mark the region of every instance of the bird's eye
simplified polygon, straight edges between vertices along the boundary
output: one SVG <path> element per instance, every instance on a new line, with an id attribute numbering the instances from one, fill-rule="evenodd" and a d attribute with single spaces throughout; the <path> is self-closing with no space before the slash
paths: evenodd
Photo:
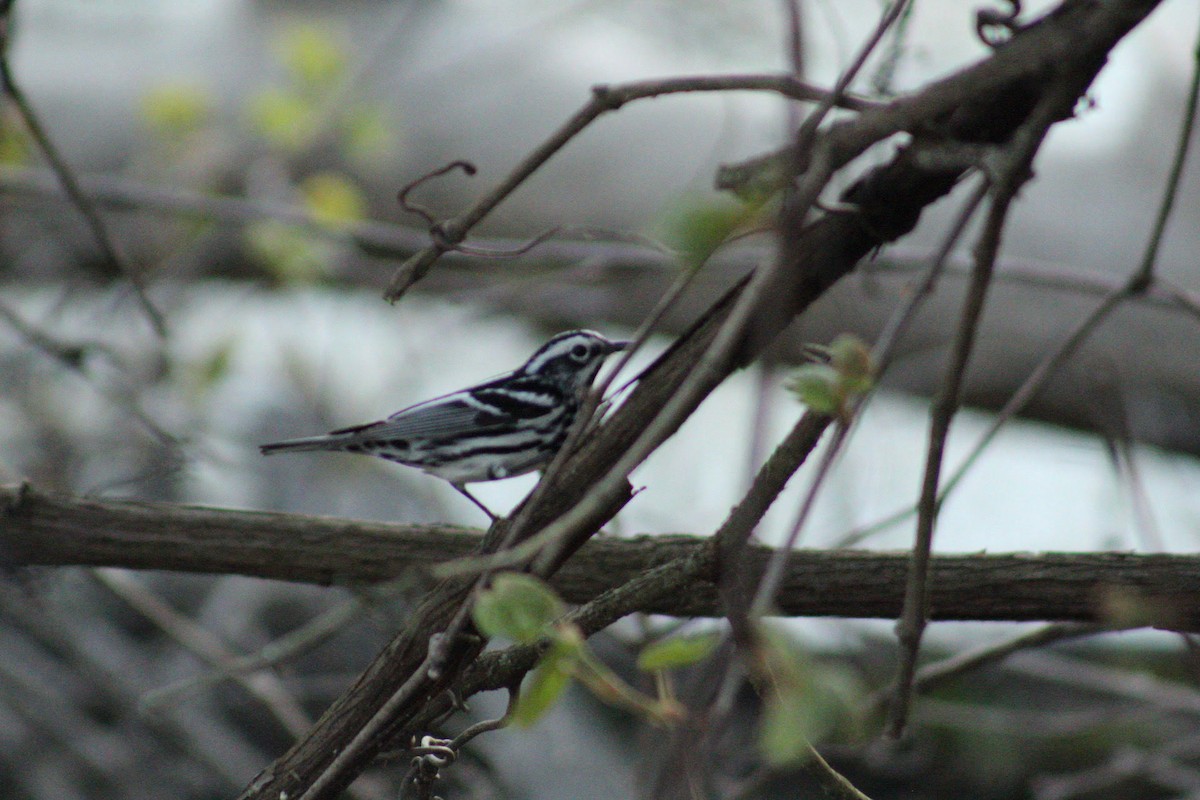
<path id="1" fill-rule="evenodd" d="M 589 349 L 586 345 L 581 343 L 576 345 L 571 348 L 570 354 L 573 359 L 581 362 L 586 360 L 589 354 Z"/>

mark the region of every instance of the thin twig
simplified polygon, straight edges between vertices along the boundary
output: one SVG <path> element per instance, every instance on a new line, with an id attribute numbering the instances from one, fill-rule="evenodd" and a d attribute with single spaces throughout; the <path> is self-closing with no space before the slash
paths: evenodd
<path id="1" fill-rule="evenodd" d="M 993 257 L 998 247 L 1012 192 L 994 196 L 977 252 L 977 267 L 966 298 L 949 364 L 940 390 L 933 404 L 928 449 L 918 508 L 918 521 L 903 613 L 897 625 L 897 633 L 902 648 L 900 669 L 889 722 L 889 733 L 897 738 L 904 727 L 911 695 L 911 686 L 921 639 L 928 616 L 929 594 L 929 560 L 938 508 L 936 503 L 943 453 L 951 422 L 959 404 L 961 389 L 994 264 Z"/>
<path id="2" fill-rule="evenodd" d="M 939 248 L 926 275 L 913 291 L 908 300 L 888 321 L 872 349 L 872 357 L 877 373 L 881 375 L 888 369 L 900 342 L 919 309 L 933 292 L 947 265 L 949 257 L 988 191 L 989 187 L 987 181 L 982 181 L 964 203 Z"/>
<path id="3" fill-rule="evenodd" d="M 472 246 L 461 244 L 455 246 L 455 250 L 467 255 L 490 259 L 509 259 L 516 258 L 531 252 L 560 233 L 562 229 L 558 226 L 554 226 L 509 249 L 490 248 L 481 246 Z"/>
<path id="4" fill-rule="evenodd" d="M 818 494 L 828 476 L 850 428 L 847 424 L 839 422 L 818 464 L 815 474 L 794 521 L 784 541 L 770 560 L 756 590 L 750 611 L 753 616 L 763 616 L 769 613 L 773 605 L 775 595 L 785 574 L 787 555 L 795 546 L 814 505 Z"/>
<path id="5" fill-rule="evenodd" d="M 782 0 L 787 26 L 787 35 L 785 43 L 785 54 L 792 72 L 798 79 L 802 79 L 805 72 L 805 67 L 803 40 L 803 15 L 798 0 Z"/>
<path id="6" fill-rule="evenodd" d="M 4 17 L 0 21 L 0 86 L 12 101 L 34 141 L 61 183 L 71 202 L 85 220 L 104 257 L 115 270 L 129 281 L 138 302 L 159 339 L 166 337 L 167 330 L 164 317 L 149 299 L 142 277 L 120 255 L 116 241 L 94 205 L 81 188 L 71 168 L 53 143 L 32 106 L 14 79 L 8 53 L 9 36 L 12 23 L 9 15 L 12 6 L 10 2 L 0 12 Z"/>
<path id="7" fill-rule="evenodd" d="M 793 166 L 806 168 L 804 161 L 807 157 L 821 122 L 844 95 L 882 39 L 908 5 L 911 0 L 893 0 L 892 4 L 884 12 L 872 33 L 864 43 L 853 62 L 842 72 L 834 86 L 819 102 L 817 106 L 805 121 L 795 137 L 793 156 L 794 161 Z"/>
<path id="8" fill-rule="evenodd" d="M 139 705 L 141 711 L 146 712 L 177 700 L 181 694 L 219 683 L 237 676 L 259 671 L 280 665 L 320 645 L 361 615 L 368 605 L 362 596 L 356 596 L 350 600 L 327 610 L 247 656 L 235 657 L 217 664 L 217 669 L 148 691 L 141 699 Z M 369 590 L 372 600 L 385 598 L 396 594 L 394 589 L 385 586 Z"/>
<path id="9" fill-rule="evenodd" d="M 451 765 L 457 760 L 462 747 L 478 735 L 505 727 L 515 711 L 520 682 L 515 679 L 513 685 L 505 688 L 508 694 L 506 710 L 500 718 L 481 721 L 470 726 L 452 739 L 439 739 L 428 736 L 422 737 L 420 745 L 407 747 L 406 751 L 414 756 L 404 784 L 412 783 L 417 786 L 419 797 L 432 797 L 432 787 L 441 776 L 441 770 Z M 380 759 L 390 756 L 381 754 Z"/>
<path id="10" fill-rule="evenodd" d="M 1156 520 L 1137 459 L 1137 454 L 1134 442 L 1128 436 L 1121 436 L 1114 442 L 1115 464 L 1119 479 L 1123 477 L 1131 506 L 1135 539 L 1139 550 L 1146 552 L 1161 552 L 1166 548 L 1160 528 Z"/>
<path id="11" fill-rule="evenodd" d="M 459 733 L 451 742 L 450 746 L 456 750 L 460 749 L 477 736 L 484 733 L 500 729 L 507 725 L 515 710 L 519 695 L 519 681 L 512 686 L 507 688 L 508 697 L 505 711 L 499 718 L 481 721 L 470 726 Z"/>
<path id="12" fill-rule="evenodd" d="M 933 404 L 926 461 L 918 506 L 918 518 L 903 612 L 896 625 L 901 654 L 895 693 L 889 716 L 888 733 L 898 738 L 905 726 L 921 640 L 928 619 L 930 603 L 929 568 L 934 530 L 939 510 L 938 489 L 945 447 L 951 424 L 959 405 L 967 368 L 973 348 L 1009 209 L 1019 188 L 1029 178 L 1032 161 L 1051 125 L 1062 116 L 1064 107 L 1069 110 L 1082 89 L 1066 79 L 1048 90 L 1025 122 L 1014 134 L 1008 146 L 1004 162 L 993 176 L 992 202 L 975 250 L 976 266 L 964 303 L 942 386 Z"/>
<path id="13" fill-rule="evenodd" d="M 1160 244 L 1164 236 L 1166 227 L 1173 210 L 1190 146 L 1200 100 L 1200 35 L 1198 35 L 1194 52 L 1194 62 L 1190 86 L 1172 162 L 1165 185 L 1164 192 L 1138 272 L 1131 278 L 1130 285 L 1133 291 L 1143 290 L 1153 282 L 1155 266 Z"/>
<path id="14" fill-rule="evenodd" d="M 871 800 L 868 796 L 851 783 L 848 779 L 834 769 L 820 754 L 812 744 L 807 743 L 808 759 L 805 765 L 805 769 L 816 778 L 822 789 L 824 796 L 830 797 L 836 800 Z"/>
<path id="15" fill-rule="evenodd" d="M 1045 355 L 992 419 L 988 427 L 940 489 L 937 501 L 939 506 L 960 483 L 1003 427 L 1027 406 L 1109 315 L 1122 304 L 1133 299 L 1150 296 L 1159 297 L 1200 318 L 1200 300 L 1165 282 L 1154 273 L 1158 253 L 1175 205 L 1197 115 L 1200 96 L 1200 34 L 1187 103 L 1181 122 L 1177 143 L 1154 222 L 1137 268 L 1124 283 L 1109 287 L 1099 305 L 1074 327 L 1054 350 Z M 866 527 L 849 533 L 839 541 L 841 546 L 854 546 L 870 536 L 909 518 L 916 512 L 914 506 L 897 511 Z"/>
<path id="16" fill-rule="evenodd" d="M 996 643 L 988 643 L 960 652 L 940 661 L 925 665 L 916 674 L 913 681 L 913 693 L 918 694 L 928 693 L 966 674 L 1002 661 L 1010 655 L 1021 650 L 1044 647 L 1049 644 L 1105 633 L 1122 631 L 1128 628 L 1086 623 L 1055 623 L 1036 628 Z M 894 695 L 896 688 L 894 683 L 875 692 L 863 705 L 872 711 L 882 708 Z"/>
<path id="17" fill-rule="evenodd" d="M 634 101 L 680 93 L 746 90 L 775 92 L 794 99 L 819 101 L 827 98 L 827 93 L 787 75 L 771 75 L 696 76 L 637 82 L 615 86 L 599 85 L 593 87 L 592 96 L 578 111 L 529 154 L 498 184 L 459 216 L 438 225 L 440 236 L 428 247 L 414 255 L 398 268 L 385 292 L 384 298 L 394 303 L 414 284 L 423 278 L 441 256 L 462 242 L 475 226 L 554 155 L 599 117 Z M 842 97 L 838 101 L 847 107 L 860 110 L 873 106 L 865 101 Z"/>
<path id="18" fill-rule="evenodd" d="M 754 636 L 749 622 L 752 597 L 747 575 L 749 560 L 744 557 L 751 536 L 765 514 L 780 495 L 791 478 L 812 452 L 832 418 L 807 410 L 761 466 L 746 493 L 710 539 L 715 563 L 715 578 L 734 641 L 739 647 L 746 648 L 752 645 Z M 734 685 L 727 672 L 716 705 L 715 715 L 724 716 L 732 705 Z"/>
<path id="19" fill-rule="evenodd" d="M 102 385 L 101 379 L 92 371 L 88 356 L 94 353 L 103 355 L 116 367 L 124 372 L 128 371 L 120 356 L 115 349 L 101 342 L 63 340 L 34 326 L 7 305 L 0 303 L 0 321 L 8 325 L 29 344 L 44 353 L 75 374 L 100 396 L 125 412 L 163 445 L 176 448 L 182 444 L 182 439 L 169 432 L 146 412 L 137 398 L 128 392 Z"/>
<path id="20" fill-rule="evenodd" d="M 126 602 L 186 649 L 210 664 L 218 666 L 235 658 L 232 652 L 212 634 L 170 607 L 132 576 L 120 570 L 98 569 L 91 574 L 100 584 Z M 291 736 L 302 736 L 312 722 L 300 705 L 274 676 L 260 675 L 253 678 L 235 675 L 234 680 L 267 707 Z"/>
<path id="21" fill-rule="evenodd" d="M 90 353 L 103 353 L 115 363 L 120 363 L 117 355 L 112 348 L 99 342 L 73 341 L 66 341 L 39 329 L 24 319 L 15 310 L 0 302 L 0 319 L 11 328 L 29 344 L 70 369 L 81 370 Z"/>

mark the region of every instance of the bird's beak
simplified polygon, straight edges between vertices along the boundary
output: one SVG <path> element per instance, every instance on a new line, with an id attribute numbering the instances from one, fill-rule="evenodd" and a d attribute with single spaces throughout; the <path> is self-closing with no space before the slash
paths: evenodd
<path id="1" fill-rule="evenodd" d="M 610 341 L 610 352 L 617 352 L 625 350 L 633 344 L 633 340 L 619 340 L 617 341 Z"/>

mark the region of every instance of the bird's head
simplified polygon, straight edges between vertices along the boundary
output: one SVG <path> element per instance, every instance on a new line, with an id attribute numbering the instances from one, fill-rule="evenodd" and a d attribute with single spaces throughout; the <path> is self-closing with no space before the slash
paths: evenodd
<path id="1" fill-rule="evenodd" d="M 625 349 L 630 343 L 626 341 L 612 341 L 592 331 L 578 330 L 558 334 L 537 350 L 520 370 L 521 374 L 543 377 L 568 386 L 577 394 L 586 389 L 594 379 L 605 357 L 615 352 Z"/>

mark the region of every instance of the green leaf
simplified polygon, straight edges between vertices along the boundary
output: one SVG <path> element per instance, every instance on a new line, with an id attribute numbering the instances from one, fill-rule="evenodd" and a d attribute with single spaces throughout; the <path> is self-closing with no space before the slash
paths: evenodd
<path id="1" fill-rule="evenodd" d="M 15 113 L 7 113 L 0 111 L 0 164 L 16 166 L 28 164 L 30 160 L 31 150 L 29 138 L 22 124 Z"/>
<path id="2" fill-rule="evenodd" d="M 290 28 L 282 35 L 278 48 L 281 58 L 293 77 L 307 88 L 319 89 L 328 87 L 343 74 L 346 62 L 346 54 L 331 31 L 316 24 L 300 24 Z"/>
<path id="3" fill-rule="evenodd" d="M 513 724 L 519 727 L 529 727 L 541 718 L 559 699 L 570 683 L 574 659 L 553 647 L 542 662 L 530 675 L 523 687 L 512 718 Z"/>
<path id="4" fill-rule="evenodd" d="M 296 92 L 279 89 L 268 89 L 252 99 L 249 106 L 249 117 L 252 128 L 272 145 L 293 151 L 300 149 L 310 140 L 314 127 L 314 110 L 311 102 Z"/>
<path id="5" fill-rule="evenodd" d="M 565 611 L 565 604 L 545 583 L 530 575 L 508 572 L 496 576 L 489 587 L 479 594 L 472 610 L 474 621 L 479 630 L 489 637 L 502 637 L 518 643 L 529 644 L 551 634 L 551 626 Z"/>
<path id="6" fill-rule="evenodd" d="M 670 246 L 680 253 L 685 267 L 691 269 L 699 268 L 736 230 L 743 227 L 756 216 L 759 206 L 722 196 L 686 197 L 674 212 L 669 214 L 665 224 L 664 238 Z"/>
<path id="7" fill-rule="evenodd" d="M 870 347 L 858 337 L 851 334 L 839 334 L 829 346 L 830 364 L 837 373 L 846 392 L 858 394 L 869 391 L 873 384 L 875 368 L 871 355 Z"/>
<path id="8" fill-rule="evenodd" d="M 838 373 L 830 366 L 822 364 L 808 364 L 797 369 L 788 383 L 788 388 L 807 406 L 815 412 L 831 415 L 839 413 L 844 401 L 844 397 Z"/>
<path id="9" fill-rule="evenodd" d="M 171 138 L 179 138 L 199 129 L 212 117 L 213 103 L 210 92 L 198 85 L 178 83 L 159 86 L 146 93 L 141 102 L 141 116 L 151 130 L 158 135 Z"/>
<path id="10" fill-rule="evenodd" d="M 741 164 L 722 165 L 717 169 L 716 184 L 717 188 L 730 191 L 743 200 L 760 203 L 779 192 L 791 182 L 793 175 L 792 161 L 786 154 L 777 154 L 766 157 L 760 157 Z"/>
<path id="11" fill-rule="evenodd" d="M 308 233 L 276 220 L 264 220 L 246 226 L 244 234 L 249 251 L 277 279 L 290 283 L 310 283 L 324 277 L 335 255 L 329 243 L 316 241 Z"/>
<path id="12" fill-rule="evenodd" d="M 708 656 L 719 641 L 717 633 L 706 633 L 697 635 L 672 637 L 649 645 L 640 652 L 637 661 L 638 669 L 647 672 L 654 672 L 683 667 L 696 663 Z"/>
<path id="13" fill-rule="evenodd" d="M 812 661 L 790 641 L 776 630 L 764 629 L 760 656 L 763 671 L 769 678 L 771 686 L 766 701 L 760 728 L 759 744 L 764 757 L 773 766 L 795 765 L 808 759 L 811 754 L 811 742 L 825 740 L 834 730 L 853 722 L 852 710 L 865 694 L 862 686 L 851 672 Z"/>
<path id="14" fill-rule="evenodd" d="M 761 751 L 768 764 L 777 767 L 798 765 L 804 763 L 811 753 L 811 741 L 808 735 L 807 711 L 808 707 L 805 698 L 798 693 L 789 692 L 773 696 L 768 702 L 764 711 L 761 725 L 759 743 Z"/>
<path id="15" fill-rule="evenodd" d="M 367 201 L 357 186 L 348 178 L 340 174 L 331 172 L 321 172 L 306 178 L 300 186 L 306 208 L 315 219 L 331 227 L 336 227 L 361 220 L 366 216 Z"/>
<path id="16" fill-rule="evenodd" d="M 199 388 L 203 390 L 210 389 L 224 379 L 229 373 L 237 345 L 236 341 L 230 338 L 218 343 L 211 353 L 197 364 L 196 376 Z"/>
<path id="17" fill-rule="evenodd" d="M 374 105 L 357 107 L 348 111 L 341 122 L 342 138 L 340 145 L 348 158 L 365 167 L 370 167 L 385 159 L 393 156 L 396 149 L 396 135 L 388 115 L 381 107 Z"/>

